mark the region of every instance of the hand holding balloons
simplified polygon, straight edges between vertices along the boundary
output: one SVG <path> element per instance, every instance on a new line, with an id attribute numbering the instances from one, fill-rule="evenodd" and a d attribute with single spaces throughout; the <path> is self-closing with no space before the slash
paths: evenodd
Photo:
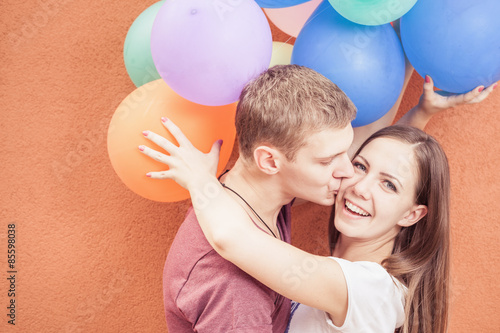
<path id="1" fill-rule="evenodd" d="M 421 109 L 425 113 L 430 116 L 432 116 L 442 111 L 462 105 L 479 103 L 488 97 L 491 92 L 498 86 L 498 82 L 486 88 L 483 86 L 479 86 L 468 92 L 463 94 L 458 94 L 441 91 L 434 91 L 434 82 L 430 76 L 426 76 L 424 81 L 423 92 L 421 96 L 417 107 Z"/>
<path id="2" fill-rule="evenodd" d="M 434 80 L 437 87 L 448 92 L 463 93 L 471 90 L 478 86 L 489 86 L 500 79 L 500 35 L 496 32 L 500 31 L 500 21 L 498 17 L 500 10 L 500 1 L 496 0 L 473 1 L 467 0 L 419 0 L 412 10 L 401 19 L 401 37 L 405 52 L 410 62 L 421 76 L 430 75 Z"/>

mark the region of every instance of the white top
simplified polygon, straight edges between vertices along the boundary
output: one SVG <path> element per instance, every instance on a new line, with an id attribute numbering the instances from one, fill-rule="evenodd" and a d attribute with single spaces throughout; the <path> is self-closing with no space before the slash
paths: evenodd
<path id="1" fill-rule="evenodd" d="M 365 261 L 355 262 L 337 258 L 331 258 L 338 262 L 342 269 L 347 283 L 348 293 L 348 310 L 344 324 L 340 327 L 335 326 L 326 312 L 301 304 L 293 303 L 289 326 L 285 333 L 332 333 L 336 332 L 349 333 L 394 333 L 395 329 L 402 326 L 405 318 L 404 311 L 406 288 L 394 278 L 379 264 Z"/>

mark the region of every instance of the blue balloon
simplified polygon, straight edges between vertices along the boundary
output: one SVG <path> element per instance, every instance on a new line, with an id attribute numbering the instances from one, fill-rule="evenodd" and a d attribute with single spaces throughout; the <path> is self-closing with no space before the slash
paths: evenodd
<path id="1" fill-rule="evenodd" d="M 301 4 L 312 0 L 255 0 L 260 7 L 263 8 L 282 8 L 289 7 Z"/>
<path id="2" fill-rule="evenodd" d="M 305 25 L 296 40 L 292 55 L 292 63 L 308 67 L 322 74 L 340 87 L 358 108 L 357 118 L 351 124 L 356 127 L 369 124 L 377 120 L 387 113 L 397 100 L 403 87 L 405 72 L 405 60 L 403 50 L 399 39 L 391 25 L 369 26 L 359 25 L 346 19 L 335 11 L 328 1 L 324 1 L 319 6 Z"/>
<path id="3" fill-rule="evenodd" d="M 401 19 L 401 35 L 404 49 L 409 60 L 416 70 L 421 76 L 430 75 L 433 79 L 436 87 L 449 92 L 462 93 L 469 91 L 480 85 L 488 86 L 500 79 L 500 18 L 500 1 L 494 0 L 471 1 L 467 0 L 419 0 L 415 6 Z"/>

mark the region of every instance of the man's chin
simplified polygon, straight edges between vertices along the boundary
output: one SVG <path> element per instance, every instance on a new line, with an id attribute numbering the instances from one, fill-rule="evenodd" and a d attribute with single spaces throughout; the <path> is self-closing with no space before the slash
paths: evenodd
<path id="1" fill-rule="evenodd" d="M 321 200 L 309 200 L 312 202 L 319 205 L 326 206 L 331 206 L 335 203 L 336 195 L 334 194 L 330 195 L 325 198 Z"/>

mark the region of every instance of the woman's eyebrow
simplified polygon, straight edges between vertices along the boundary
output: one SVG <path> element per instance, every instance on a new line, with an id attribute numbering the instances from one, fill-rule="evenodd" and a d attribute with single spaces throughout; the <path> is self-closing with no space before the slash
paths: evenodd
<path id="1" fill-rule="evenodd" d="M 357 157 L 361 158 L 368 167 L 370 167 L 370 163 L 366 160 L 367 159 L 362 156 L 363 155 L 358 154 Z"/>
<path id="2" fill-rule="evenodd" d="M 392 179 L 398 182 L 402 189 L 404 189 L 404 188 L 400 180 L 394 176 L 384 172 L 379 173 L 384 176 Z"/>
<path id="3" fill-rule="evenodd" d="M 384 176 L 394 180 L 398 182 L 402 189 L 404 189 L 404 186 L 403 186 L 401 181 L 396 177 L 388 173 L 383 172 L 379 173 Z M 370 165 L 368 161 L 363 156 L 358 154 L 357 156 L 362 159 L 367 166 L 368 167 L 370 167 Z"/>

